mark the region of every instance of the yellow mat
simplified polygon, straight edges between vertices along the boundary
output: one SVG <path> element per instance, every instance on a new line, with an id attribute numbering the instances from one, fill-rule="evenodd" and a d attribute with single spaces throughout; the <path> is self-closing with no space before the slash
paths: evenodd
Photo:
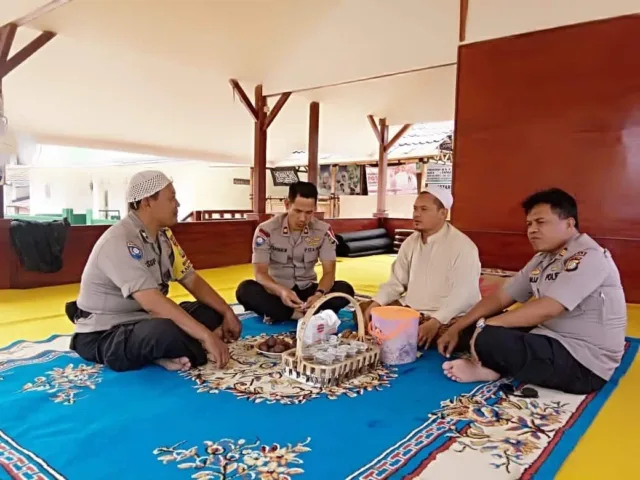
<path id="1" fill-rule="evenodd" d="M 636 449 L 634 433 L 640 430 L 640 417 L 635 412 L 636 399 L 640 397 L 640 362 L 636 360 L 632 367 L 565 464 L 558 475 L 560 479 L 580 479 L 605 478 L 617 479 L 636 478 L 640 469 L 640 457 L 634 453 Z M 78 284 L 29 290 L 0 290 L 0 346 L 19 340 L 36 340 L 45 338 L 53 334 L 67 334 L 72 332 L 73 325 L 64 317 L 64 303 L 77 297 Z M 354 259 L 340 259 L 338 266 L 338 278 L 351 282 L 358 293 L 373 295 L 380 283 L 386 279 L 392 259 L 391 255 Z M 252 268 L 249 264 L 231 267 L 201 271 L 202 276 L 230 303 L 235 303 L 235 288 L 243 280 L 252 277 Z M 640 337 L 640 306 L 629 306 L 629 336 Z M 176 300 L 182 301 L 188 298 L 188 293 L 178 285 L 171 285 L 170 296 Z"/>

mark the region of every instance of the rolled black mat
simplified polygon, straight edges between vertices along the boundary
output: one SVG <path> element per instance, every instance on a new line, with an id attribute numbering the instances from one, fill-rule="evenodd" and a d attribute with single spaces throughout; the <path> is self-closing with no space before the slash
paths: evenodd
<path id="1" fill-rule="evenodd" d="M 350 254 L 347 256 L 350 258 L 354 258 L 381 254 L 390 253 L 387 249 L 380 249 L 378 250 L 373 250 Z"/>
<path id="2" fill-rule="evenodd" d="M 391 251 L 393 247 L 393 241 L 387 237 L 382 238 L 376 238 L 372 239 L 348 242 L 346 245 L 348 249 L 348 255 L 376 250 Z"/>
<path id="3" fill-rule="evenodd" d="M 347 243 L 356 241 L 367 240 L 386 237 L 388 236 L 387 231 L 383 228 L 374 229 L 359 231 L 343 233 L 336 236 L 339 242 Z"/>

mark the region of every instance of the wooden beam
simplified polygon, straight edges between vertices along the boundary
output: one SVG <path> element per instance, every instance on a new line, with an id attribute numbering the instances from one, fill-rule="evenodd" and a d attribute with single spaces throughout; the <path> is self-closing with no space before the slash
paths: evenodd
<path id="1" fill-rule="evenodd" d="M 368 115 L 367 118 L 370 124 L 371 128 L 372 128 L 377 139 L 379 143 L 382 142 L 381 137 L 381 133 L 376 124 L 373 115 Z"/>
<path id="2" fill-rule="evenodd" d="M 254 127 L 254 167 L 253 190 L 253 212 L 259 216 L 266 214 L 266 177 L 267 167 L 266 163 L 267 137 L 266 121 L 267 117 L 265 110 L 266 100 L 263 94 L 262 85 L 256 85 L 254 94 L 255 98 L 254 102 L 256 114 L 256 119 Z"/>
<path id="3" fill-rule="evenodd" d="M 10 52 L 17 30 L 17 24 L 10 23 L 0 28 L 0 65 L 2 65 L 8 60 Z"/>
<path id="4" fill-rule="evenodd" d="M 309 129 L 308 152 L 308 181 L 316 185 L 318 181 L 318 168 L 319 146 L 319 117 L 320 111 L 318 102 L 311 102 L 309 108 Z"/>
<path id="5" fill-rule="evenodd" d="M 7 76 L 12 71 L 33 55 L 57 35 L 53 32 L 47 31 L 42 33 L 10 58 L 4 62 L 0 63 L 0 80 Z"/>
<path id="6" fill-rule="evenodd" d="M 27 24 L 46 14 L 47 14 L 60 7 L 70 2 L 72 0 L 52 0 L 46 4 L 21 17 L 17 19 L 12 22 L 18 26 L 22 26 Z"/>
<path id="7" fill-rule="evenodd" d="M 468 0 L 460 0 L 460 8 L 459 31 L 459 42 L 461 43 L 466 40 L 466 31 L 468 12 Z"/>
<path id="8" fill-rule="evenodd" d="M 241 86 L 238 81 L 234 79 L 230 79 L 229 82 L 232 87 L 234 92 L 239 96 L 241 101 L 247 109 L 255 121 L 259 120 L 258 119 L 258 115 L 256 109 L 242 87 Z"/>
<path id="9" fill-rule="evenodd" d="M 379 123 L 380 140 L 379 147 L 378 171 L 377 209 L 374 215 L 377 217 L 387 217 L 386 204 L 387 174 L 388 159 L 386 146 L 388 139 L 388 132 L 389 130 L 386 122 L 386 118 L 380 118 Z"/>
<path id="10" fill-rule="evenodd" d="M 265 128 L 268 129 L 271 124 L 275 119 L 289 98 L 290 98 L 291 94 L 290 92 L 286 92 L 281 95 L 278 99 L 272 110 L 270 112 L 266 120 Z"/>
<path id="11" fill-rule="evenodd" d="M 391 140 L 388 141 L 385 147 L 387 152 L 391 149 L 400 138 L 411 128 L 412 124 L 404 124 L 400 129 L 394 136 Z"/>

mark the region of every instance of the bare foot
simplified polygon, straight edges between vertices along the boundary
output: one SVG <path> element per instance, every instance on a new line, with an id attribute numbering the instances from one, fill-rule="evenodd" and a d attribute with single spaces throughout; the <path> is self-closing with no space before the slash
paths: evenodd
<path id="1" fill-rule="evenodd" d="M 463 383 L 495 381 L 499 379 L 500 375 L 494 371 L 465 359 L 456 359 L 458 360 L 448 361 L 443 364 L 443 370 L 446 376 L 455 381 Z"/>
<path id="2" fill-rule="evenodd" d="M 158 359 L 155 363 L 170 371 L 187 371 L 191 369 L 191 365 L 189 360 L 186 356 L 173 359 Z"/>

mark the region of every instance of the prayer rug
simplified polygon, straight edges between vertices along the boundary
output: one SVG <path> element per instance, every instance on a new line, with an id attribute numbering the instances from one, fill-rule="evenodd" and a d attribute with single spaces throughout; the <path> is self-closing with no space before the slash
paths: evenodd
<path id="1" fill-rule="evenodd" d="M 414 363 L 396 368 L 382 367 L 338 388 L 316 389 L 282 378 L 277 361 L 258 355 L 252 347 L 264 334 L 289 331 L 293 325 L 266 325 L 253 313 L 243 313 L 244 337 L 231 348 L 233 360 L 224 372 L 208 365 L 185 373 L 168 372 L 154 366 L 134 372 L 115 373 L 99 365 L 88 364 L 68 349 L 69 336 L 55 336 L 41 342 L 20 341 L 0 350 L 0 479 L 130 479 L 151 478 L 174 479 L 325 479 L 444 478 L 552 478 L 581 437 L 629 367 L 638 351 L 638 340 L 628 339 L 626 354 L 612 381 L 595 395 L 580 396 L 539 389 L 540 399 L 505 398 L 499 389 L 500 382 L 463 385 L 448 380 L 441 372 L 442 357 L 430 349 Z M 347 312 L 341 312 L 345 328 L 353 328 Z"/>

